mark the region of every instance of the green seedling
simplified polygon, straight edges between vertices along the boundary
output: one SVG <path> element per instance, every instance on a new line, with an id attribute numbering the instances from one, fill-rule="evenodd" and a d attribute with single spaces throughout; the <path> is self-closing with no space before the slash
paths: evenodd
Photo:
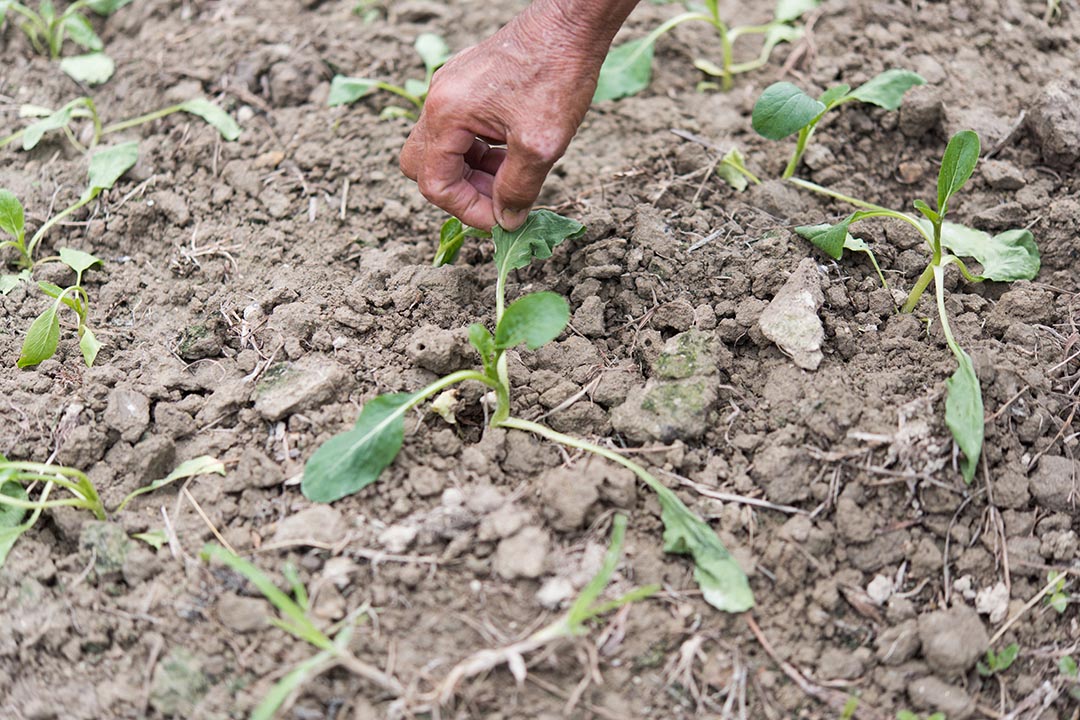
<path id="1" fill-rule="evenodd" d="M 896 720 L 947 720 L 946 715 L 940 711 L 924 717 L 908 710 L 902 710 L 897 713 Z"/>
<path id="2" fill-rule="evenodd" d="M 925 80 L 916 73 L 899 69 L 885 71 L 853 90 L 849 85 L 843 84 L 830 87 L 816 100 L 790 82 L 777 82 L 765 89 L 753 108 L 752 128 L 766 139 L 780 140 L 798 133 L 796 148 L 782 175 L 785 179 L 793 176 L 805 152 L 809 141 L 818 125 L 827 113 L 844 104 L 858 101 L 894 111 L 901 105 L 904 94 L 912 87 L 925 84 Z"/>
<path id="3" fill-rule="evenodd" d="M 32 367 L 52 357 L 58 349 L 60 334 L 59 316 L 64 305 L 76 314 L 79 345 L 86 367 L 92 367 L 101 346 L 88 324 L 90 296 L 82 285 L 82 274 L 102 261 L 89 253 L 68 248 L 60 248 L 58 259 L 76 273 L 75 284 L 65 288 L 43 281 L 37 281 L 38 288 L 54 301 L 32 323 L 26 334 L 17 363 L 18 368 Z"/>
<path id="4" fill-rule="evenodd" d="M 112 60 L 103 53 L 104 45 L 86 14 L 87 9 L 101 16 L 108 16 L 132 0 L 75 0 L 62 13 L 56 10 L 53 0 L 40 0 L 36 11 L 25 4 L 11 0 L 0 0 L 0 24 L 10 15 L 19 19 L 18 25 L 37 52 L 48 55 L 53 60 L 60 58 L 65 42 L 68 38 L 90 54 L 64 59 L 60 67 L 75 80 L 95 84 L 109 80 L 115 67 Z"/>
<path id="5" fill-rule="evenodd" d="M 97 520 L 107 520 L 106 509 L 93 483 L 85 473 L 74 468 L 40 463 L 10 461 L 0 453 L 0 567 L 2 567 L 10 550 L 19 537 L 33 527 L 44 510 L 60 507 L 73 507 L 85 509 L 93 513 Z M 128 495 L 111 513 L 120 513 L 134 497 L 179 480 L 210 473 L 225 474 L 224 464 L 210 457 L 204 456 L 182 463 L 166 478 L 155 482 Z M 49 500 L 55 488 L 65 489 L 72 497 Z M 151 541 L 152 534 L 144 533 L 142 539 L 158 547 L 162 545 Z M 37 493 L 31 500 L 30 492 Z"/>
<path id="6" fill-rule="evenodd" d="M 1066 582 L 1067 574 L 1051 570 L 1047 574 L 1047 582 L 1053 584 L 1049 592 L 1043 601 L 1058 613 L 1063 614 L 1066 610 L 1070 600 L 1069 595 L 1066 591 Z"/>
<path id="7" fill-rule="evenodd" d="M 0 230 L 12 238 L 0 243 L 0 251 L 9 248 L 16 250 L 19 255 L 17 262 L 19 268 L 31 272 L 35 266 L 34 253 L 45 235 L 62 220 L 90 203 L 103 192 L 112 188 L 118 179 L 134 165 L 138 158 L 138 143 L 131 142 L 101 150 L 91 157 L 88 166 L 88 185 L 78 200 L 43 224 L 27 242 L 26 237 L 24 208 L 15 195 L 6 189 L 0 189 Z M 0 291 L 6 294 L 24 277 L 5 275 L 0 277 Z M 56 260 L 61 258 L 50 258 L 41 262 Z"/>
<path id="8" fill-rule="evenodd" d="M 20 108 L 20 115 L 25 118 L 38 118 L 34 123 L 0 140 L 0 148 L 21 139 L 22 150 L 29 151 L 36 147 L 48 133 L 60 131 L 79 152 L 86 152 L 88 148 L 79 142 L 72 127 L 75 120 L 88 120 L 93 125 L 89 148 L 93 148 L 106 136 L 152 122 L 177 113 L 187 113 L 201 118 L 217 130 L 225 141 L 235 141 L 241 134 L 241 128 L 230 115 L 218 106 L 203 98 L 195 98 L 144 115 L 104 126 L 94 102 L 90 97 L 79 97 L 55 111 L 37 106 L 25 105 Z"/>
<path id="9" fill-rule="evenodd" d="M 1059 673 L 1065 681 L 1069 684 L 1068 691 L 1069 695 L 1075 700 L 1080 701 L 1080 667 L 1072 656 L 1068 655 L 1064 655 L 1059 659 L 1058 666 Z"/>
<path id="10" fill-rule="evenodd" d="M 385 107 L 379 115 L 383 119 L 403 117 L 413 120 L 417 118 L 427 96 L 433 75 L 452 56 L 448 44 L 439 36 L 428 32 L 417 37 L 414 47 L 426 68 L 424 80 L 408 78 L 401 86 L 374 79 L 336 75 L 332 80 L 327 104 L 331 107 L 352 104 L 365 97 L 378 91 L 388 92 L 406 100 L 411 106 L 407 108 L 393 105 Z"/>
<path id="11" fill-rule="evenodd" d="M 690 22 L 704 23 L 713 27 L 719 37 L 721 48 L 721 59 L 719 64 L 706 59 L 695 59 L 694 66 L 709 76 L 719 79 L 721 88 L 726 91 L 733 87 L 734 76 L 752 71 L 766 65 L 772 53 L 779 44 L 794 42 L 803 36 L 804 30 L 795 24 L 803 15 L 817 6 L 821 0 L 778 0 L 772 21 L 762 25 L 730 27 L 720 16 L 718 0 L 705 0 L 701 3 L 690 0 L 684 3 L 686 10 L 657 27 L 645 37 L 616 46 L 611 49 L 602 67 L 593 101 L 598 102 L 632 96 L 644 90 L 650 84 L 655 44 L 662 36 L 680 25 Z M 735 63 L 733 48 L 736 40 L 744 36 L 759 36 L 763 39 L 761 49 L 756 59 Z"/>
<path id="12" fill-rule="evenodd" d="M 946 342 L 958 362 L 958 369 L 946 383 L 947 391 L 945 421 L 963 455 L 960 465 L 965 482 L 972 481 L 983 444 L 984 418 L 980 384 L 971 359 L 955 339 L 946 310 L 944 291 L 944 272 L 949 265 L 955 265 L 969 282 L 988 280 L 1004 282 L 1033 279 L 1040 269 L 1039 251 L 1029 230 L 1009 230 L 995 236 L 945 220 L 953 197 L 969 180 L 979 160 L 980 142 L 977 133 L 966 129 L 951 137 L 942 159 L 939 175 L 936 210 L 920 199 L 913 206 L 923 215 L 922 219 L 850 197 L 797 178 L 788 180 L 797 186 L 862 208 L 836 224 L 797 227 L 796 231 L 832 257 L 838 257 L 849 240 L 851 226 L 872 217 L 900 220 L 914 227 L 926 241 L 931 255 L 928 265 L 912 289 L 901 311 L 912 312 L 930 284 L 934 283 L 938 316 Z M 973 258 L 982 265 L 981 275 L 971 274 L 960 256 Z"/>
<path id="13" fill-rule="evenodd" d="M 438 267 L 455 262 L 466 238 L 479 238 L 490 239 L 492 234 L 479 229 L 466 226 L 457 219 L 451 216 L 443 225 L 441 229 L 438 248 L 433 260 L 433 266 Z"/>
<path id="14" fill-rule="evenodd" d="M 301 486 L 304 495 L 315 502 L 331 502 L 359 491 L 377 480 L 382 471 L 394 461 L 404 441 L 404 418 L 407 413 L 456 384 L 475 381 L 494 391 L 495 407 L 490 419 L 490 426 L 532 433 L 567 447 L 591 452 L 629 469 L 658 496 L 665 528 L 663 545 L 668 552 L 691 555 L 695 563 L 695 577 L 707 601 L 718 609 L 740 613 L 754 604 L 746 576 L 707 523 L 688 509 L 677 496 L 640 465 L 613 450 L 555 431 L 539 423 L 510 417 L 511 389 L 506 352 L 523 344 L 532 351 L 559 337 L 570 320 L 567 301 L 553 292 L 527 294 L 507 306 L 504 293 L 510 272 L 526 267 L 534 260 L 551 257 L 553 249 L 565 240 L 580 237 L 586 228 L 574 221 L 544 210 L 531 212 L 523 227 L 511 233 L 497 227 L 492 232 L 496 270 L 494 333 L 478 322 L 469 327 L 469 340 L 479 355 L 482 370 L 462 370 L 446 376 L 416 392 L 380 395 L 365 403 L 354 427 L 326 441 L 307 461 Z"/>
<path id="15" fill-rule="evenodd" d="M 1003 673 L 1011 667 L 1017 658 L 1020 650 L 1018 643 L 1013 643 L 1008 646 L 999 652 L 995 653 L 992 649 L 988 649 L 985 656 L 985 660 L 977 663 L 976 668 L 979 674 L 984 677 L 989 677 L 999 673 Z"/>
<path id="16" fill-rule="evenodd" d="M 292 596 L 280 590 L 265 573 L 252 563 L 217 545 L 208 544 L 200 554 L 204 561 L 219 563 L 245 578 L 278 610 L 279 616 L 271 619 L 271 623 L 293 636 L 313 646 L 318 652 L 297 665 L 272 687 L 251 715 L 252 720 L 272 720 L 283 706 L 309 681 L 335 667 L 340 666 L 398 696 L 404 693 L 404 687 L 390 675 L 356 658 L 349 650 L 349 642 L 362 612 L 352 613 L 327 634 L 318 628 L 310 617 L 308 594 L 293 569 L 288 568 L 283 572 L 292 589 Z"/>
<path id="17" fill-rule="evenodd" d="M 627 521 L 624 515 L 619 514 L 614 518 L 609 546 L 600 569 L 580 593 L 567 612 L 551 623 L 518 642 L 500 648 L 483 650 L 457 664 L 448 674 L 434 694 L 433 700 L 440 705 L 446 705 L 452 700 L 457 687 L 465 679 L 486 673 L 502 665 L 506 665 L 519 683 L 524 682 L 526 671 L 525 656 L 559 640 L 577 637 L 586 633 L 590 622 L 596 618 L 633 602 L 647 598 L 660 590 L 660 585 L 651 585 L 635 589 L 612 601 L 599 602 L 600 596 L 608 585 L 621 557 Z"/>

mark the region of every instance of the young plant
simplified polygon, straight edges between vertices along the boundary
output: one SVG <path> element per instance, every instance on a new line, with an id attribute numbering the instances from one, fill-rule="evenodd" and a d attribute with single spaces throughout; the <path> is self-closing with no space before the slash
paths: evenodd
<path id="1" fill-rule="evenodd" d="M 762 25 L 730 27 L 720 16 L 718 0 L 705 0 L 700 4 L 689 0 L 685 3 L 686 11 L 666 21 L 644 37 L 612 48 L 603 64 L 593 102 L 617 99 L 634 95 L 644 90 L 651 81 L 653 56 L 656 42 L 665 34 L 680 25 L 689 22 L 700 22 L 712 26 L 719 37 L 721 49 L 720 64 L 703 58 L 694 60 L 695 67 L 710 76 L 719 79 L 721 88 L 726 91 L 731 89 L 735 75 L 752 71 L 766 65 L 777 44 L 794 42 L 802 37 L 804 30 L 795 25 L 796 21 L 819 4 L 820 0 L 778 0 L 772 21 Z M 733 47 L 738 37 L 755 35 L 762 36 L 762 46 L 758 56 L 752 60 L 735 63 Z"/>
<path id="2" fill-rule="evenodd" d="M 388 106 L 381 111 L 380 117 L 384 119 L 402 117 L 415 120 L 423 107 L 433 74 L 451 58 L 451 52 L 446 42 L 439 35 L 424 33 L 417 38 L 414 47 L 426 68 L 424 80 L 406 79 L 401 86 L 378 80 L 337 75 L 333 78 L 328 98 L 328 105 L 332 107 L 351 104 L 377 91 L 382 91 L 394 94 L 408 102 L 411 107 L 405 108 L 393 105 Z"/>
<path id="3" fill-rule="evenodd" d="M 37 52 L 48 55 L 53 60 L 60 58 L 66 39 L 70 38 L 74 43 L 93 55 L 105 57 L 102 52 L 104 46 L 84 11 L 90 10 L 99 15 L 108 16 L 124 5 L 129 4 L 132 0 L 75 0 L 62 13 L 56 10 L 53 0 L 39 0 L 37 12 L 26 4 L 10 0 L 0 0 L 0 24 L 10 14 L 21 19 L 19 26 Z M 107 60 L 111 68 L 112 61 Z"/>
<path id="4" fill-rule="evenodd" d="M 609 583 L 621 557 L 627 521 L 624 515 L 619 514 L 614 517 L 610 543 L 599 571 L 582 590 L 567 612 L 551 623 L 518 642 L 498 649 L 480 651 L 459 663 L 451 670 L 435 692 L 434 701 L 439 705 L 446 705 L 452 700 L 457 686 L 464 680 L 487 672 L 503 664 L 507 665 L 519 683 L 525 681 L 526 667 L 524 656 L 558 640 L 574 638 L 587 632 L 587 623 L 595 618 L 631 603 L 649 597 L 660 590 L 660 585 L 651 585 L 635 589 L 612 601 L 598 602 L 600 596 Z"/>
<path id="5" fill-rule="evenodd" d="M 93 266 L 102 263 L 99 259 L 85 252 L 68 248 L 60 248 L 58 259 L 76 273 L 75 284 L 65 288 L 39 280 L 36 285 L 54 301 L 32 323 L 26 334 L 17 363 L 18 368 L 32 367 L 52 357 L 58 349 L 60 334 L 59 315 L 63 305 L 76 313 L 79 347 L 87 368 L 92 366 L 101 347 L 88 323 L 90 297 L 82 284 L 82 274 Z"/>
<path id="6" fill-rule="evenodd" d="M 201 118 L 217 130 L 226 141 L 235 141 L 241 133 L 240 127 L 227 112 L 204 98 L 196 98 L 137 117 L 104 126 L 93 100 L 88 97 L 78 97 L 56 111 L 32 105 L 25 105 L 20 108 L 20 116 L 39 119 L 30 125 L 0 140 L 0 148 L 20 139 L 23 151 L 29 151 L 36 147 L 47 133 L 62 131 L 70 143 L 81 153 L 88 149 L 81 144 L 72 128 L 74 120 L 89 120 L 92 124 L 92 133 L 89 148 L 95 147 L 105 136 L 145 124 L 179 112 L 191 114 Z"/>
<path id="7" fill-rule="evenodd" d="M 1059 614 L 1063 614 L 1066 610 L 1070 601 L 1069 595 L 1066 591 L 1066 584 L 1067 574 L 1052 570 L 1047 572 L 1047 580 L 1054 583 L 1044 602 Z"/>
<path id="8" fill-rule="evenodd" d="M 677 496 L 642 467 L 616 451 L 555 431 L 538 423 L 510 416 L 511 391 L 506 352 L 522 344 L 534 351 L 559 336 L 570 320 L 567 301 L 553 292 L 527 294 L 506 306 L 505 289 L 509 273 L 552 255 L 553 248 L 565 240 L 579 237 L 584 231 L 582 224 L 547 211 L 533 211 L 520 229 L 510 233 L 497 226 L 492 232 L 496 270 L 494 334 L 482 323 L 469 326 L 469 340 L 478 353 L 482 370 L 461 370 L 446 376 L 416 392 L 380 395 L 365 403 L 354 427 L 322 444 L 306 463 L 301 489 L 306 497 L 317 502 L 332 502 L 372 484 L 399 453 L 404 439 L 404 416 L 410 411 L 458 382 L 478 382 L 495 392 L 495 408 L 489 422 L 492 427 L 530 432 L 567 447 L 591 452 L 629 469 L 657 494 L 665 527 L 664 546 L 667 552 L 691 555 L 695 562 L 695 577 L 709 603 L 721 610 L 740 612 L 753 606 L 753 597 L 745 575 L 708 524 L 688 509 Z"/>
<path id="9" fill-rule="evenodd" d="M 439 245 L 433 260 L 433 266 L 438 267 L 454 263 L 463 245 L 466 238 L 482 238 L 489 239 L 491 234 L 482 230 L 466 226 L 456 218 L 452 217 L 445 221 L 440 231 Z"/>
<path id="10" fill-rule="evenodd" d="M 921 716 L 914 712 L 907 710 L 902 710 L 897 713 L 896 720 L 947 720 L 946 715 L 940 711 L 927 716 Z"/>
<path id="11" fill-rule="evenodd" d="M 1075 700 L 1080 701 L 1080 667 L 1072 656 L 1068 655 L 1064 655 L 1059 659 L 1058 666 L 1059 673 L 1068 685 L 1068 694 Z"/>
<path id="12" fill-rule="evenodd" d="M 88 184 L 86 189 L 77 201 L 54 216 L 40 227 L 30 240 L 26 241 L 24 208 L 15 195 L 6 189 L 0 189 L 0 229 L 13 238 L 0 243 L 0 251 L 6 248 L 14 248 L 19 254 L 17 263 L 19 268 L 30 272 L 35 266 L 34 253 L 44 237 L 56 224 L 96 199 L 103 191 L 111 189 L 117 180 L 134 165 L 138 157 L 138 143 L 130 142 L 105 149 L 93 155 L 89 160 Z M 24 276 L 2 275 L 0 279 L 0 292 L 8 293 Z M 62 258 L 48 258 L 39 262 L 51 262 Z"/>
<path id="13" fill-rule="evenodd" d="M 349 645 L 357 620 L 357 613 L 353 613 L 341 622 L 336 630 L 331 630 L 332 637 L 318 628 L 309 616 L 309 598 L 306 590 L 293 569 L 286 568 L 285 574 L 292 587 L 292 597 L 278 588 L 271 579 L 256 566 L 244 559 L 217 545 L 207 544 L 200 555 L 205 562 L 216 561 L 245 578 L 277 609 L 280 615 L 269 622 L 315 648 L 319 652 L 297 665 L 269 691 L 251 715 L 252 720 L 272 720 L 281 708 L 309 681 L 335 667 L 341 666 L 397 696 L 404 694 L 404 687 L 390 675 L 356 658 L 349 650 Z"/>
<path id="14" fill-rule="evenodd" d="M 1011 667 L 1017 658 L 1019 653 L 1019 646 L 1016 642 L 1008 646 L 999 652 L 995 653 L 992 649 L 988 649 L 985 657 L 985 661 L 979 661 L 976 666 L 978 673 L 984 677 L 990 677 L 996 674 L 1005 672 Z"/>
<path id="15" fill-rule="evenodd" d="M 0 568 L 18 538 L 33 527 L 44 510 L 59 507 L 74 507 L 89 510 L 99 520 L 107 520 L 106 510 L 94 484 L 85 473 L 74 468 L 40 463 L 10 461 L 0 453 Z M 135 497 L 180 479 L 213 473 L 224 475 L 226 470 L 221 462 L 206 455 L 183 463 L 166 478 L 129 494 L 112 513 L 119 513 Z M 67 490 L 71 497 L 58 500 L 49 500 L 50 496 L 55 487 Z M 31 499 L 29 492 L 36 492 L 36 497 Z M 26 519 L 27 511 L 32 514 Z"/>
<path id="16" fill-rule="evenodd" d="M 953 197 L 969 180 L 979 159 L 980 143 L 977 133 L 966 129 L 951 137 L 942 159 L 938 182 L 936 210 L 920 199 L 913 206 L 923 215 L 922 219 L 847 196 L 797 178 L 789 179 L 795 185 L 862 208 L 838 223 L 798 227 L 795 231 L 834 258 L 852 241 L 849 231 L 855 223 L 872 218 L 888 218 L 903 221 L 915 228 L 925 240 L 930 251 L 929 263 L 909 294 L 901 312 L 912 312 L 928 287 L 933 281 L 939 319 L 946 342 L 956 359 L 959 368 L 947 382 L 945 421 L 963 455 L 960 466 L 965 482 L 972 482 L 982 447 L 984 432 L 983 404 L 980 385 L 971 359 L 954 338 L 946 308 L 944 293 L 944 272 L 949 265 L 955 265 L 969 282 L 988 280 L 1006 282 L 1034 278 L 1040 267 L 1039 251 L 1029 230 L 1009 230 L 995 236 L 945 220 Z M 981 275 L 971 274 L 960 256 L 973 258 L 982 265 Z"/>
<path id="17" fill-rule="evenodd" d="M 752 113 L 752 128 L 766 139 L 780 140 L 798 133 L 796 148 L 782 175 L 785 180 L 793 176 L 806 150 L 807 144 L 821 120 L 830 111 L 846 103 L 857 101 L 871 104 L 892 111 L 898 109 L 906 92 L 912 87 L 925 84 L 925 80 L 915 72 L 891 68 L 852 90 L 849 85 L 841 84 L 829 88 L 818 99 L 814 99 L 790 82 L 777 82 L 766 88 L 754 106 Z"/>

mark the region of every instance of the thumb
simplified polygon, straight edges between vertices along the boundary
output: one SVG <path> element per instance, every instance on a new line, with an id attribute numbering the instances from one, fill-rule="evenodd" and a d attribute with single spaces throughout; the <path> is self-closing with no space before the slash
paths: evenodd
<path id="1" fill-rule="evenodd" d="M 561 153 L 548 151 L 526 144 L 511 140 L 508 144 L 506 157 L 496 172 L 492 193 L 495 218 L 502 228 L 508 230 L 516 230 L 524 223 L 532 206 L 536 201 L 546 177 Z"/>

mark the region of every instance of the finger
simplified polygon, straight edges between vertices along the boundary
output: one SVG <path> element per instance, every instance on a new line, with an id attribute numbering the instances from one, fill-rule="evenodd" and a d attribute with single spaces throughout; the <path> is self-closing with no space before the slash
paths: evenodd
<path id="1" fill-rule="evenodd" d="M 507 152 L 504 148 L 493 148 L 485 140 L 477 138 L 465 156 L 466 164 L 473 169 L 494 176 L 506 156 Z"/>
<path id="2" fill-rule="evenodd" d="M 402 149 L 399 159 L 399 166 L 403 174 L 411 180 L 415 181 L 419 173 L 420 160 L 425 142 L 423 135 L 425 119 L 422 115 L 409 135 Z"/>
<path id="3" fill-rule="evenodd" d="M 482 195 L 491 198 L 493 191 L 495 175 L 493 174 L 469 168 L 466 168 L 465 175 L 466 180 Z"/>
<path id="4" fill-rule="evenodd" d="M 426 140 L 417 183 L 421 191 L 428 200 L 459 219 L 465 224 L 488 230 L 495 223 L 491 198 L 471 183 L 470 178 L 478 173 L 470 169 L 466 163 L 465 156 L 472 148 L 475 135 L 461 129 L 450 129 Z M 479 187 L 486 189 L 481 178 L 476 177 Z"/>
<path id="5" fill-rule="evenodd" d="M 529 138 L 510 138 L 507 154 L 497 170 L 493 190 L 494 216 L 500 226 L 508 230 L 515 230 L 524 223 L 541 190 L 543 183 L 552 167 L 565 148 L 550 138 L 533 139 Z"/>

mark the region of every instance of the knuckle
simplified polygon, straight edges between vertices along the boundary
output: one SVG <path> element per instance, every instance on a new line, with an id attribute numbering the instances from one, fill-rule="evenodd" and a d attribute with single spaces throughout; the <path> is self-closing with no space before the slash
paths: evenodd
<path id="1" fill-rule="evenodd" d="M 565 149 L 565 144 L 563 140 L 557 133 L 547 130 L 525 132 L 520 138 L 518 147 L 528 161 L 548 165 L 552 164 L 561 157 Z"/>

